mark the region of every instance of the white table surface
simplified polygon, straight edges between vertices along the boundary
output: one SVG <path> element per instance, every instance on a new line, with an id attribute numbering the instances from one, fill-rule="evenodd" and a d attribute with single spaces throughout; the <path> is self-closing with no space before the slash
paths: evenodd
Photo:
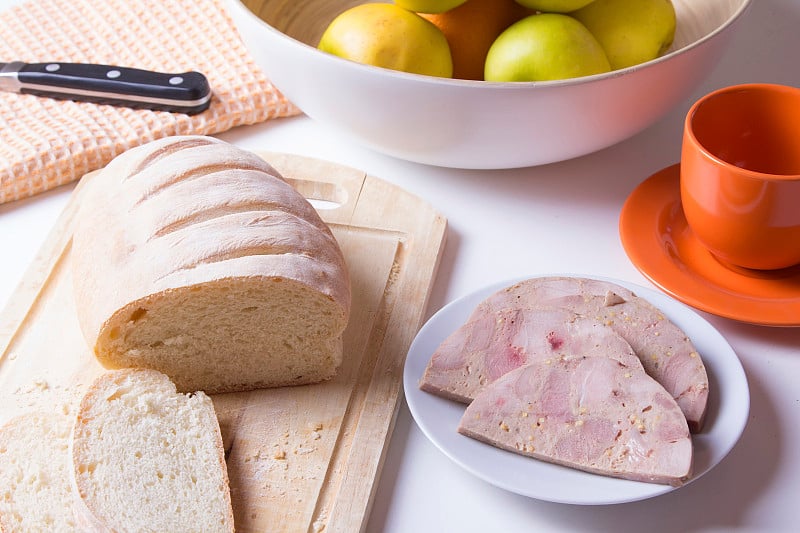
<path id="1" fill-rule="evenodd" d="M 723 60 L 696 92 L 653 127 L 625 142 L 582 158 L 535 168 L 499 171 L 468 171 L 429 167 L 393 159 L 340 140 L 336 134 L 303 116 L 235 129 L 219 136 L 243 147 L 305 154 L 356 167 L 396 184 L 432 203 L 449 221 L 448 239 L 425 317 L 449 302 L 487 283 L 519 276 L 563 272 L 589 273 L 651 286 L 628 259 L 618 237 L 618 216 L 625 198 L 640 181 L 679 158 L 682 120 L 692 101 L 712 89 L 740 82 L 773 82 L 800 86 L 800 0 L 755 0 Z M 759 327 L 703 314 L 730 342 L 743 363 L 750 385 L 751 413 L 742 438 L 725 460 L 702 478 L 677 491 L 650 500 L 610 506 L 575 506 L 542 502 L 508 493 L 468 474 L 443 455 L 417 428 L 405 404 L 401 406 L 367 529 L 371 532 L 465 532 L 596 531 L 632 532 L 689 531 L 800 531 L 800 328 Z M 70 196 L 72 185 L 33 198 L 0 206 L 0 306 L 7 301 Z M 2 9 L 20 0 L 0 0 Z"/>

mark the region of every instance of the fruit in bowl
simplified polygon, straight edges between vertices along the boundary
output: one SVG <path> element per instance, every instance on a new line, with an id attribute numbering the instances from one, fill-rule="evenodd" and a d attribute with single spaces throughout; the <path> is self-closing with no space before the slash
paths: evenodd
<path id="1" fill-rule="evenodd" d="M 676 29 L 676 18 L 674 6 L 670 0 L 595 0 L 570 15 L 583 24 L 598 40 L 605 51 L 612 69 L 620 69 L 640 64 L 658 57 L 667 51 L 673 42 Z"/>
<path id="2" fill-rule="evenodd" d="M 318 46 L 320 50 L 354 61 L 407 72 L 433 76 L 450 77 L 453 70 L 452 59 L 446 38 L 432 23 L 414 13 L 395 4 L 369 3 L 352 7 L 336 17 L 323 33 Z"/>
<path id="3" fill-rule="evenodd" d="M 395 0 L 395 4 L 411 11 L 421 13 L 441 13 L 452 9 L 464 3 L 467 0 Z"/>
<path id="4" fill-rule="evenodd" d="M 449 44 L 453 65 L 453 77 L 459 79 L 484 80 L 485 62 L 489 49 L 497 37 L 512 24 L 535 12 L 524 7 L 515 0 L 469 0 L 457 7 L 437 14 L 419 13 L 423 17 L 430 21 L 441 30 Z"/>
<path id="5" fill-rule="evenodd" d="M 675 10 L 670 0 L 395 0 L 394 4 L 370 3 L 347 9 L 333 20 L 321 38 L 318 48 L 343 58 L 375 66 L 428 75 L 490 81 L 545 81 L 593 75 L 650 61 L 665 53 L 673 41 L 676 23 Z"/>
<path id="6" fill-rule="evenodd" d="M 485 80 L 490 81 L 546 81 L 586 76 L 608 72 L 610 65 L 605 53 L 597 39 L 577 20 L 567 15 L 551 13 L 529 16 L 517 22 L 502 32 L 494 42 L 488 52 L 485 65 Z"/>
<path id="7" fill-rule="evenodd" d="M 592 0 L 516 0 L 521 4 L 529 8 L 544 12 L 563 13 L 568 13 L 579 9 L 592 2 Z"/>
<path id="8" fill-rule="evenodd" d="M 333 19 L 347 9 L 367 2 L 356 0 L 306 0 L 297 3 L 280 0 L 227 0 L 233 21 L 255 62 L 279 90 L 308 116 L 333 135 L 401 159 L 440 166 L 479 169 L 513 168 L 551 163 L 588 154 L 624 140 L 644 130 L 687 99 L 713 69 L 726 50 L 732 36 L 753 0 L 672 0 L 676 15 L 675 41 L 663 55 L 651 61 L 602 74 L 551 81 L 519 82 L 478 81 L 414 74 L 349 61 L 317 49 L 320 38 Z M 453 10 L 467 8 L 469 1 Z"/>

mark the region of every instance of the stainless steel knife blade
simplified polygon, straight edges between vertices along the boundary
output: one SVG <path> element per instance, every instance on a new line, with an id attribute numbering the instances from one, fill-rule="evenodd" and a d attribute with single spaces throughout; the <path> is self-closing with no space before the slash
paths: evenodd
<path id="1" fill-rule="evenodd" d="M 212 97 L 212 92 L 207 79 L 202 73 L 191 71 L 180 73 L 166 73 L 109 65 L 53 62 L 45 63 L 28 63 L 14 61 L 0 64 L 0 90 L 46 97 L 138 108 L 193 114 L 201 112 L 209 107 Z"/>

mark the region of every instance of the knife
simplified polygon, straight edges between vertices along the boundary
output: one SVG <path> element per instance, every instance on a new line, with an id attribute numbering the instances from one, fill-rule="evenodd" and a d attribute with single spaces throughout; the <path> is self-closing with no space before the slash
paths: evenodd
<path id="1" fill-rule="evenodd" d="M 202 73 L 191 71 L 177 74 L 163 73 L 125 67 L 95 64 L 53 62 L 45 63 L 28 63 L 15 61 L 8 63 L 0 63 L 0 90 L 59 99 L 92 102 L 119 106 L 193 114 L 199 113 L 209 107 L 212 95 L 208 81 Z"/>

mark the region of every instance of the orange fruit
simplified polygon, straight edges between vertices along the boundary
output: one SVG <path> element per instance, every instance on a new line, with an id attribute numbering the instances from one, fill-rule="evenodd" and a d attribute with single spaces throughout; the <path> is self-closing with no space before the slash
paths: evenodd
<path id="1" fill-rule="evenodd" d="M 467 0 L 464 4 L 442 13 L 434 14 L 420 14 L 438 27 L 444 34 L 449 44 L 453 62 L 453 77 L 461 79 L 483 80 L 485 59 L 489 49 L 496 38 L 508 27 L 515 22 L 536 12 L 520 5 L 514 0 Z"/>

